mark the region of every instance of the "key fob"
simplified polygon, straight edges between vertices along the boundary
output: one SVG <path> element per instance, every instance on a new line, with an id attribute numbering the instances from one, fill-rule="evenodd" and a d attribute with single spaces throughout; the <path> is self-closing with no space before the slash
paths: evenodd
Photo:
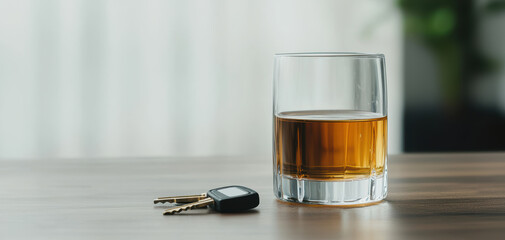
<path id="1" fill-rule="evenodd" d="M 259 204 L 259 194 L 255 191 L 249 188 L 242 186 L 233 185 L 209 190 L 207 196 L 213 199 L 214 203 L 211 207 L 215 210 L 219 212 L 236 212 L 248 210 L 257 207 Z"/>

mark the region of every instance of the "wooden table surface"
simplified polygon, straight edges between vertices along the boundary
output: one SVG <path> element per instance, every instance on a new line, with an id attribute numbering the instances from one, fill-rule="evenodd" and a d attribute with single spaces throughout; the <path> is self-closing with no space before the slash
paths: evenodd
<path id="1" fill-rule="evenodd" d="M 272 169 L 271 158 L 267 156 L 249 157 L 172 158 L 21 160 L 0 160 L 0 239 L 325 239 L 334 238 L 357 239 L 448 239 L 496 239 L 505 237 L 505 153 L 474 153 L 470 154 L 416 154 L 389 156 L 389 194 L 386 201 L 374 206 L 355 208 L 313 207 L 285 204 L 275 200 L 272 191 Z M 162 211 L 167 206 L 153 206 L 152 199 L 158 196 L 200 193 L 212 188 L 232 184 L 248 186 L 260 192 L 261 204 L 256 210 L 239 214 L 219 214 L 207 209 L 194 210 L 171 216 L 163 216 Z"/>

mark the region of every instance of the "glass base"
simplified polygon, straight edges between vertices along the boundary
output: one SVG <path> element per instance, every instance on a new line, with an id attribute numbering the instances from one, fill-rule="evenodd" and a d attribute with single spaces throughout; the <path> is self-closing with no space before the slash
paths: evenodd
<path id="1" fill-rule="evenodd" d="M 344 206 L 368 204 L 381 201 L 387 196 L 387 170 L 383 175 L 373 176 L 363 179 L 332 181 L 323 181 L 307 179 L 298 179 L 287 176 L 277 175 L 274 178 L 274 193 L 278 199 L 291 202 L 307 204 Z"/>

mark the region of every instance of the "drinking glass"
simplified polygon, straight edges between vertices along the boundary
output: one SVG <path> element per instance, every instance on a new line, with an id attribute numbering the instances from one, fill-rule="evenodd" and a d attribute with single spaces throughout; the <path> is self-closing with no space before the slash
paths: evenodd
<path id="1" fill-rule="evenodd" d="M 387 196 L 387 98 L 384 54 L 375 54 L 336 52 L 326 53 L 286 53 L 276 54 L 274 67 L 273 132 L 274 149 L 273 153 L 274 193 L 278 199 L 298 203 L 332 205 L 365 205 L 380 201 Z"/>

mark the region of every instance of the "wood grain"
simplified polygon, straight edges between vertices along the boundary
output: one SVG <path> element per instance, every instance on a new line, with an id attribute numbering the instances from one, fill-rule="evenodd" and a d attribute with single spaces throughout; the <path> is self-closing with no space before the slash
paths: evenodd
<path id="1" fill-rule="evenodd" d="M 127 159 L 109 159 L 11 160 L 5 159 L 0 161 L 0 239 L 197 239 L 324 239 L 335 238 L 368 239 L 449 239 L 502 238 L 505 234 L 505 153 L 475 153 L 471 154 L 418 154 L 390 156 L 389 163 L 390 182 L 389 195 L 385 202 L 373 206 L 356 208 L 312 207 L 281 203 L 273 198 L 271 157 L 149 158 Z M 201 193 L 211 188 L 233 184 L 247 185 L 260 193 L 261 203 L 256 210 L 240 214 L 219 214 L 206 209 L 195 210 L 172 216 L 163 216 L 162 211 L 168 205 L 152 205 L 152 199 L 159 196 Z"/>

